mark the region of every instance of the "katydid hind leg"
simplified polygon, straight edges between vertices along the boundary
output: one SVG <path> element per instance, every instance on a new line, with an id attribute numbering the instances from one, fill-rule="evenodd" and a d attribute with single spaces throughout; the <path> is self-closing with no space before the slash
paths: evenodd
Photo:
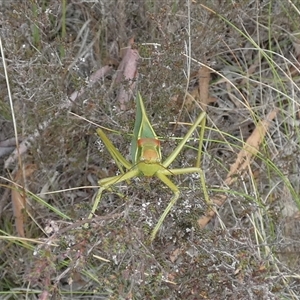
<path id="1" fill-rule="evenodd" d="M 159 171 L 156 175 L 159 179 L 163 182 L 172 190 L 174 194 L 170 201 L 168 205 L 161 216 L 160 217 L 151 234 L 151 236 L 150 240 L 153 241 L 155 238 L 162 224 L 169 213 L 173 207 L 176 203 L 180 195 L 180 192 L 178 188 L 167 176 L 174 175 L 187 174 L 194 173 L 198 173 L 200 178 L 200 183 L 202 187 L 204 195 L 204 199 L 207 204 L 207 205 L 211 205 L 211 202 L 207 191 L 204 174 L 201 168 L 195 167 L 189 167 L 191 168 L 175 169 L 164 169 Z"/>
<path id="2" fill-rule="evenodd" d="M 165 175 L 159 172 L 156 174 L 159 179 L 164 183 L 172 190 L 174 194 L 170 201 L 168 205 L 161 216 L 160 217 L 151 234 L 150 240 L 152 241 L 155 239 L 156 235 L 165 219 L 168 214 L 179 198 L 180 192 L 176 185 Z"/>
<path id="3" fill-rule="evenodd" d="M 94 215 L 94 214 L 98 207 L 101 200 L 102 195 L 103 191 L 107 190 L 108 189 L 112 186 L 116 184 L 130 179 L 137 176 L 139 172 L 139 170 L 137 169 L 133 169 L 127 172 L 127 173 L 112 177 L 106 178 L 99 180 L 99 184 L 100 186 L 97 194 L 91 211 L 87 219 L 91 219 Z"/>
<path id="4" fill-rule="evenodd" d="M 190 128 L 186 134 L 182 139 L 181 141 L 174 150 L 169 156 L 169 157 L 165 159 L 165 160 L 162 164 L 164 168 L 167 168 L 176 158 L 185 145 L 188 140 L 199 125 L 200 124 L 202 124 L 200 132 L 200 138 L 201 140 L 201 133 L 202 135 L 204 135 L 204 133 L 203 123 L 205 124 L 206 113 L 202 112 L 194 123 Z M 198 152 L 198 154 L 199 158 L 197 158 L 197 162 L 199 159 L 199 166 L 200 164 L 201 153 L 200 152 L 200 157 Z M 202 143 L 204 141 L 198 141 Z M 202 140 L 203 140 L 203 136 L 202 137 Z M 203 130 L 203 134 L 202 133 Z"/>
<path id="5" fill-rule="evenodd" d="M 197 167 L 189 167 L 191 168 L 187 168 L 179 169 L 181 168 L 175 169 L 169 169 L 161 170 L 160 173 L 161 173 L 168 176 L 173 175 L 189 174 L 193 173 L 197 173 L 199 174 L 200 182 L 201 185 L 203 190 L 204 198 L 205 202 L 208 204 L 212 203 L 211 202 L 208 193 L 206 185 L 206 182 L 203 170 L 201 168 Z"/>
<path id="6" fill-rule="evenodd" d="M 116 148 L 109 139 L 106 135 L 102 129 L 98 128 L 97 131 L 97 133 L 106 147 L 109 152 L 118 166 L 118 167 L 123 174 L 124 172 L 122 166 L 123 166 L 128 170 L 132 168 L 132 166 L 123 156 Z"/>
<path id="7" fill-rule="evenodd" d="M 204 137 L 205 127 L 206 121 L 206 117 L 204 117 L 201 121 L 200 123 L 201 127 L 199 137 L 199 143 L 197 159 L 196 163 L 196 167 L 200 168 L 201 158 L 202 154 L 202 150 Z"/>

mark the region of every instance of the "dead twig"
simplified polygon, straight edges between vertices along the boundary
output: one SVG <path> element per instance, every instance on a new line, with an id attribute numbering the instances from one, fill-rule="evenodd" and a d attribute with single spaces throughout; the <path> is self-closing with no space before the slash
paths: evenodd
<path id="1" fill-rule="evenodd" d="M 83 87 L 80 91 L 76 91 L 59 106 L 57 111 L 52 118 L 45 121 L 39 125 L 39 129 L 35 130 L 32 134 L 23 140 L 19 145 L 18 152 L 16 148 L 5 162 L 4 166 L 7 168 L 17 160 L 18 155 L 22 155 L 26 153 L 30 145 L 40 136 L 41 132 L 48 127 L 50 123 L 60 115 L 62 111 L 71 109 L 75 101 L 86 91 Z M 102 78 L 112 69 L 112 66 L 108 65 L 101 68 L 97 71 L 91 75 L 88 87 L 89 87 Z"/>

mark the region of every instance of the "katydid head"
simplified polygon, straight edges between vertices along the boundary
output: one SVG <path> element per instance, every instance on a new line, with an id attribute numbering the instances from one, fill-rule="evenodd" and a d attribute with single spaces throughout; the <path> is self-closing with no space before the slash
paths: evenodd
<path id="1" fill-rule="evenodd" d="M 160 164 L 161 160 L 160 143 L 161 142 L 157 139 L 153 138 L 142 138 L 138 139 L 138 146 L 140 154 L 139 159 L 140 162 L 143 162 L 147 164 Z"/>
<path id="2" fill-rule="evenodd" d="M 157 171 L 161 169 L 161 158 L 160 143 L 158 139 L 154 138 L 142 137 L 144 138 L 139 138 L 137 141 L 137 158 L 136 165 L 139 170 L 143 175 L 147 177 L 154 176 L 157 172 Z"/>

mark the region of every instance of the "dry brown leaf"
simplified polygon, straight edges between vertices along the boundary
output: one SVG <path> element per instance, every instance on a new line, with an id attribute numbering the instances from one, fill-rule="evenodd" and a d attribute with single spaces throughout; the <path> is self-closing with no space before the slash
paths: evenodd
<path id="1" fill-rule="evenodd" d="M 209 83 L 211 79 L 211 70 L 205 66 L 204 66 L 200 68 L 198 72 L 199 84 L 198 88 L 199 96 L 199 103 L 203 110 L 204 111 L 206 111 L 209 104 L 212 103 L 216 102 L 217 99 L 213 97 L 210 97 L 209 92 Z"/>
<path id="2" fill-rule="evenodd" d="M 21 191 L 19 187 L 24 185 L 23 178 L 29 176 L 36 170 L 36 166 L 34 165 L 29 165 L 24 169 L 26 170 L 18 170 L 15 176 L 15 178 L 14 182 L 16 183 L 13 188 L 11 192 L 11 197 L 13 209 L 13 213 L 15 218 L 15 224 L 17 232 L 20 237 L 25 237 L 24 226 L 24 224 L 26 216 L 26 196 L 23 190 Z"/>
<path id="3" fill-rule="evenodd" d="M 124 51 L 122 60 L 117 71 L 117 75 L 114 83 L 120 83 L 120 88 L 117 100 L 120 104 L 121 111 L 126 109 L 126 105 L 129 101 L 132 96 L 136 83 L 136 79 L 138 75 L 137 67 L 139 56 L 138 49 L 132 49 L 132 45 L 135 43 L 133 37 L 129 42 L 127 47 Z M 123 84 L 124 80 L 128 83 Z"/>
<path id="4" fill-rule="evenodd" d="M 26 208 L 26 202 L 23 193 L 19 192 L 18 190 L 12 189 L 11 196 L 12 204 L 13 208 L 13 212 L 15 219 L 15 224 L 17 232 L 20 237 L 25 237 L 24 228 L 24 212 Z"/>
<path id="5" fill-rule="evenodd" d="M 200 68 L 197 74 L 198 80 L 199 81 L 198 86 L 193 89 L 186 97 L 185 104 L 187 110 L 190 111 L 194 106 L 195 101 L 200 104 L 201 107 L 203 111 L 206 111 L 209 104 L 217 101 L 217 99 L 213 97 L 210 97 L 209 92 L 209 83 L 211 79 L 211 70 L 204 66 Z"/>
<path id="6" fill-rule="evenodd" d="M 230 171 L 227 176 L 225 183 L 228 185 L 232 184 L 234 176 L 243 171 L 247 169 L 250 164 L 252 158 L 258 153 L 260 145 L 270 125 L 270 121 L 274 119 L 279 109 L 274 109 L 267 117 L 265 120 L 259 122 L 251 135 L 247 140 L 242 149 L 239 153 L 235 162 L 230 168 Z"/>
<path id="7" fill-rule="evenodd" d="M 216 208 L 212 208 L 212 207 L 206 211 L 205 215 L 198 219 L 197 221 L 198 225 L 200 228 L 204 228 L 211 220 L 216 214 Z M 227 198 L 227 196 L 223 194 L 218 194 L 211 198 L 210 199 L 213 204 L 218 207 L 222 206 L 225 202 Z"/>
<path id="8" fill-rule="evenodd" d="M 112 69 L 113 68 L 111 64 L 110 65 L 106 65 L 98 70 L 90 76 L 89 83 L 89 85 L 91 85 L 100 80 L 100 79 L 105 77 Z M 71 101 L 76 101 L 76 99 L 80 97 L 86 90 L 86 88 L 82 88 L 78 91 L 74 91 L 69 97 Z"/>
<path id="9" fill-rule="evenodd" d="M 230 171 L 227 176 L 225 180 L 225 185 L 229 186 L 235 181 L 237 177 L 236 175 L 240 174 L 250 167 L 251 159 L 258 153 L 260 144 L 261 144 L 270 125 L 270 121 L 274 119 L 277 115 L 278 109 L 275 109 L 271 112 L 270 112 L 266 119 L 258 123 L 255 129 L 251 135 L 247 140 L 244 146 L 241 151 L 240 151 L 234 164 L 230 167 Z M 205 215 L 198 219 L 198 224 L 200 228 L 204 228 L 216 214 L 216 208 L 210 208 L 206 211 Z M 219 207 L 223 205 L 227 198 L 227 196 L 223 194 L 219 194 L 211 198 L 212 203 Z"/>
<path id="10" fill-rule="evenodd" d="M 175 262 L 181 253 L 183 251 L 179 248 L 176 249 L 170 253 L 170 260 L 173 264 Z"/>

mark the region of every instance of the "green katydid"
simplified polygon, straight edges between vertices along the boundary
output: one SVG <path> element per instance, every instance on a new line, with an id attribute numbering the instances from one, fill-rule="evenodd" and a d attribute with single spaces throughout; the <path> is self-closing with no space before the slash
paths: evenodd
<path id="1" fill-rule="evenodd" d="M 159 219 L 151 234 L 151 241 L 154 239 L 164 220 L 179 197 L 180 193 L 178 188 L 167 176 L 183 174 L 196 173 L 200 174 L 200 181 L 203 188 L 205 201 L 209 204 L 209 197 L 206 188 L 204 175 L 200 167 L 201 154 L 205 125 L 205 118 L 206 114 L 202 112 L 172 153 L 162 162 L 160 143 L 151 125 L 147 116 L 141 95 L 138 93 L 136 99 L 136 117 L 131 148 L 132 163 L 127 161 L 111 142 L 102 129 L 96 129 L 98 134 L 118 166 L 122 174 L 106 178 L 99 180 L 99 190 L 90 214 L 88 218 L 92 218 L 100 202 L 103 191 L 108 189 L 113 185 L 130 179 L 140 175 L 151 177 L 155 176 L 171 189 L 174 194 L 165 210 Z M 191 167 L 179 169 L 167 169 L 178 155 L 188 140 L 200 124 L 201 126 L 199 140 L 199 144 L 197 160 L 195 167 Z M 127 172 L 122 171 L 124 166 Z"/>

